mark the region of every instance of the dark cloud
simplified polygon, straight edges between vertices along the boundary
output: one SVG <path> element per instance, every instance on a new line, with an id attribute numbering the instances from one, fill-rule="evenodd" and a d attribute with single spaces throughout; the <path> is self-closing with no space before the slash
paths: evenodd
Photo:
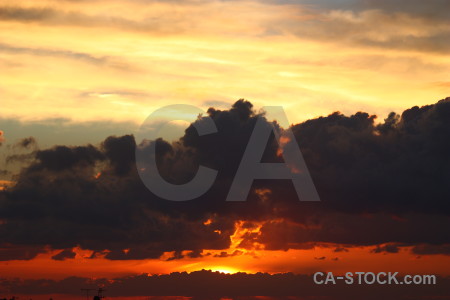
<path id="1" fill-rule="evenodd" d="M 414 107 L 403 112 L 400 119 L 392 113 L 380 126 L 375 124 L 374 117 L 364 113 L 358 113 L 349 117 L 336 113 L 329 116 L 308 121 L 294 126 L 293 130 L 299 142 L 322 200 L 328 206 L 347 211 L 353 210 L 363 212 L 389 211 L 393 212 L 400 211 L 432 212 L 446 214 L 450 213 L 450 203 L 444 199 L 450 198 L 450 191 L 446 183 L 450 177 L 448 152 L 450 148 L 450 122 L 450 97 L 435 104 L 422 107 Z"/>
<path id="2" fill-rule="evenodd" d="M 264 245 L 266 250 L 310 249 L 314 247 L 314 243 L 320 244 L 325 243 L 367 246 L 391 243 L 400 243 L 404 245 L 411 245 L 423 243 L 442 245 L 448 242 L 449 229 L 450 223 L 447 216 L 441 216 L 420 214 L 414 215 L 404 215 L 404 220 L 400 221 L 395 219 L 388 215 L 379 213 L 370 215 L 366 214 L 316 213 L 305 217 L 302 221 L 290 222 L 275 220 L 264 222 L 258 235 L 246 235 L 241 245 L 252 245 L 256 243 Z M 380 246 L 383 250 L 395 249 L 390 247 Z"/>
<path id="3" fill-rule="evenodd" d="M 37 148 L 37 142 L 35 138 L 33 137 L 26 137 L 28 138 L 24 138 L 15 143 L 13 147 L 20 148 L 28 149 L 32 149 Z"/>
<path id="4" fill-rule="evenodd" d="M 0 176 L 9 175 L 10 173 L 10 171 L 2 169 L 0 169 Z"/>
<path id="5" fill-rule="evenodd" d="M 108 259 L 134 259 L 157 258 L 166 252 L 174 252 L 173 260 L 188 256 L 199 257 L 205 249 L 223 250 L 223 256 L 229 256 L 230 236 L 235 232 L 237 221 L 246 221 L 242 225 L 251 230 L 261 226 L 259 232 L 246 232 L 240 247 L 251 250 L 258 244 L 269 250 L 310 249 L 317 243 L 330 243 L 350 247 L 354 245 L 380 245 L 380 251 L 393 251 L 382 244 L 419 245 L 444 245 L 449 243 L 450 229 L 450 190 L 447 183 L 450 179 L 450 98 L 432 105 L 411 108 L 398 115 L 394 113 L 377 125 L 375 116 L 361 112 L 348 116 L 336 113 L 291 126 L 298 142 L 322 202 L 299 202 L 291 182 L 286 180 L 255 180 L 247 201 L 242 203 L 224 202 L 258 116 L 251 103 L 243 100 L 237 101 L 229 110 L 209 109 L 208 114 L 215 122 L 218 132 L 200 137 L 192 125 L 187 128 L 183 137 L 172 143 L 162 140 L 138 142 L 138 151 L 148 152 L 151 145 L 156 145 L 157 165 L 163 177 L 173 183 L 186 183 L 194 177 L 200 164 L 220 171 L 216 183 L 207 193 L 195 200 L 184 202 L 175 202 L 159 199 L 143 185 L 137 173 L 134 155 L 136 141 L 132 135 L 110 136 L 98 146 L 57 146 L 32 152 L 33 159 L 16 177 L 16 184 L 0 194 L 0 219 L 8 220 L 0 226 L 0 237 L 4 243 L 34 247 L 48 246 L 54 249 L 70 249 L 77 246 L 94 251 L 93 257 L 104 256 Z M 263 155 L 263 162 L 282 162 L 276 141 L 272 136 Z M 196 122 L 206 122 L 201 116 Z"/>
<path id="6" fill-rule="evenodd" d="M 90 166 L 94 166 L 95 163 L 104 159 L 104 155 L 95 147 L 91 145 L 86 146 L 74 147 L 60 146 L 56 146 L 52 149 L 37 151 L 35 156 L 39 163 L 33 165 L 34 171 L 48 170 L 57 172 L 80 167 L 84 168 Z"/>
<path id="7" fill-rule="evenodd" d="M 5 161 L 7 164 L 16 163 L 24 163 L 32 161 L 35 157 L 35 153 L 23 153 L 19 154 L 13 154 L 7 155 Z"/>
<path id="8" fill-rule="evenodd" d="M 135 165 L 135 161 L 134 157 L 136 144 L 133 136 L 129 135 L 126 135 L 121 137 L 109 137 L 102 143 L 102 147 L 105 154 L 108 159 L 113 170 L 118 176 L 124 175 L 130 172 L 131 168 Z"/>
<path id="9" fill-rule="evenodd" d="M 225 251 L 220 252 L 220 254 L 215 254 L 214 257 L 230 257 L 242 255 L 245 252 L 238 250 L 236 250 L 231 253 L 229 253 Z"/>
<path id="10" fill-rule="evenodd" d="M 332 251 L 335 252 L 348 252 L 349 250 L 347 248 L 341 247 L 337 247 Z"/>
<path id="11" fill-rule="evenodd" d="M 383 245 L 381 246 L 379 245 L 374 249 L 370 252 L 377 253 L 398 253 L 399 251 L 399 247 L 396 245 L 392 244 L 388 244 L 387 245 Z"/>
<path id="12" fill-rule="evenodd" d="M 436 254 L 450 255 L 450 244 L 441 245 L 423 244 L 419 244 L 421 245 L 417 245 L 412 248 L 412 253 L 420 255 L 438 255 Z"/>
<path id="13" fill-rule="evenodd" d="M 38 254 L 47 252 L 47 249 L 43 246 L 16 245 L 12 245 L 7 243 L 0 243 L 0 261 L 19 260 L 30 260 L 36 257 Z M 1 222 L 0 225 L 1 227 Z"/>

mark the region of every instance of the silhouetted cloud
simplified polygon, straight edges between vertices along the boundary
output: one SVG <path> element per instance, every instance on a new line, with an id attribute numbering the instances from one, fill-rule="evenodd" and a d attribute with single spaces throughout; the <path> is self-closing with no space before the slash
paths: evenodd
<path id="1" fill-rule="evenodd" d="M 20 245 L 2 244 L 0 246 L 0 261 L 17 260 L 29 260 L 33 259 L 37 254 L 44 253 L 48 250 L 44 247 L 40 246 Z"/>
<path id="2" fill-rule="evenodd" d="M 378 246 L 374 249 L 371 251 L 374 253 L 398 253 L 399 249 L 397 245 L 392 244 L 388 244 L 386 245 Z"/>
<path id="3" fill-rule="evenodd" d="M 423 255 L 428 255 L 439 254 L 450 255 L 450 244 L 441 245 L 421 244 L 422 245 L 417 245 L 413 247 L 412 251 L 414 254 Z"/>
<path id="4" fill-rule="evenodd" d="M 232 203 L 224 201 L 258 117 L 251 103 L 243 100 L 238 101 L 228 110 L 209 109 L 208 114 L 215 122 L 219 132 L 199 137 L 192 124 L 180 140 L 170 143 L 162 139 L 142 143 L 130 135 L 108 137 L 100 145 L 63 146 L 34 150 L 30 163 L 16 176 L 16 184 L 0 193 L 0 218 L 8 221 L 0 225 L 1 243 L 13 245 L 19 244 L 37 248 L 70 249 L 77 246 L 94 251 L 93 258 L 100 254 L 109 259 L 136 259 L 157 258 L 166 252 L 174 252 L 173 260 L 187 256 L 200 257 L 205 249 L 223 250 L 223 257 L 236 254 L 227 252 L 238 221 L 244 221 L 243 226 L 260 227 L 259 233 L 246 233 L 240 247 L 249 250 L 259 244 L 268 250 L 311 249 L 315 243 L 329 243 L 347 248 L 356 245 L 375 246 L 376 252 L 394 252 L 401 246 L 434 245 L 441 248 L 450 243 L 450 212 L 448 183 L 450 179 L 450 98 L 432 105 L 411 108 L 399 115 L 392 113 L 380 124 L 375 123 L 375 116 L 361 112 L 348 117 L 337 112 L 327 116 L 309 120 L 291 127 L 298 142 L 322 201 L 317 203 L 299 202 L 291 182 L 287 180 L 255 180 L 247 201 L 242 203 Z M 176 202 L 160 199 L 144 187 L 137 173 L 134 155 L 137 143 L 140 151 L 146 151 L 155 143 L 157 165 L 163 177 L 174 183 L 189 182 L 200 164 L 220 171 L 217 180 L 209 191 L 197 199 L 185 202 Z M 275 139 L 271 138 L 264 153 L 263 162 L 282 162 Z M 19 256 L 28 259 L 38 252 L 32 252 L 27 256 Z M 424 251 L 431 255 L 440 251 Z M 68 258 L 70 253 L 64 252 L 63 257 Z M 195 122 L 206 122 L 203 117 Z"/>
<path id="5" fill-rule="evenodd" d="M 37 142 L 35 138 L 33 137 L 27 137 L 29 138 L 24 138 L 15 143 L 13 147 L 20 148 L 29 149 L 36 148 L 37 146 Z"/>

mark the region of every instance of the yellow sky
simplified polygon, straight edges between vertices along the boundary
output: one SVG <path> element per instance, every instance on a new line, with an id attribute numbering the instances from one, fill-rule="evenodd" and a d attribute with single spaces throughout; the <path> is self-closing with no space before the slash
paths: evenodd
<path id="1" fill-rule="evenodd" d="M 384 117 L 392 110 L 399 112 L 411 106 L 429 104 L 450 95 L 450 58 L 446 53 L 429 45 L 433 38 L 450 30 L 448 23 L 430 20 L 416 15 L 371 9 L 354 12 L 347 9 L 328 9 L 298 4 L 281 5 L 275 1 L 145 1 L 141 0 L 85 1 L 2 1 L 0 6 L 0 74 L 1 117 L 28 120 L 62 117 L 78 121 L 104 120 L 141 122 L 155 109 L 166 104 L 190 103 L 206 109 L 210 106 L 225 108 L 240 97 L 253 102 L 257 108 L 267 105 L 283 105 L 292 123 L 340 110 L 347 114 L 362 110 Z M 400 43 L 410 37 L 421 42 Z"/>

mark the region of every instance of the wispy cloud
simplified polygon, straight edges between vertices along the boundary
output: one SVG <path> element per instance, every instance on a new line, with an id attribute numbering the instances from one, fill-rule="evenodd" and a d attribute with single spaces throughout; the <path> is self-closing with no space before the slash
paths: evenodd
<path id="1" fill-rule="evenodd" d="M 38 56 L 51 56 L 71 59 L 83 61 L 94 64 L 103 65 L 107 63 L 111 59 L 105 56 L 101 57 L 97 57 L 93 55 L 86 53 L 67 50 L 60 50 L 41 48 L 32 48 L 15 46 L 3 43 L 0 43 L 0 52 L 5 52 L 13 54 L 28 54 Z"/>

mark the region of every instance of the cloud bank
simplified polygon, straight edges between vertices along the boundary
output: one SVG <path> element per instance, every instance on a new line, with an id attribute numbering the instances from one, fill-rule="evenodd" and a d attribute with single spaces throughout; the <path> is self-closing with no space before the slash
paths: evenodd
<path id="1" fill-rule="evenodd" d="M 373 115 L 360 112 L 348 117 L 338 112 L 290 126 L 299 145 L 322 201 L 318 203 L 299 202 L 291 182 L 284 180 L 255 180 L 246 203 L 225 202 L 226 196 L 259 114 L 248 101 L 238 100 L 229 110 L 209 109 L 208 114 L 216 124 L 219 133 L 199 137 L 191 123 L 180 140 L 170 143 L 160 138 L 142 146 L 139 151 L 148 151 L 148 145 L 156 144 L 156 157 L 161 176 L 173 183 L 185 183 L 194 176 L 199 164 L 219 170 L 218 180 L 206 194 L 192 201 L 174 202 L 160 199 L 146 189 L 137 175 L 134 154 L 138 141 L 131 135 L 107 137 L 100 145 L 68 146 L 61 145 L 46 149 L 31 150 L 31 159 L 17 176 L 15 185 L 0 191 L 0 214 L 1 260 L 30 259 L 49 248 L 65 250 L 52 258 L 62 260 L 74 257 L 71 248 L 78 247 L 94 251 L 92 258 L 100 255 L 113 260 L 158 258 L 166 252 L 175 252 L 175 258 L 185 255 L 200 256 L 205 249 L 227 250 L 238 223 L 249 228 L 260 226 L 259 232 L 248 232 L 239 246 L 243 249 L 254 250 L 256 246 L 271 250 L 301 249 L 312 243 L 331 243 L 350 246 L 393 244 L 390 248 L 379 248 L 378 252 L 391 251 L 396 247 L 415 246 L 413 252 L 423 254 L 449 254 L 450 218 L 450 190 L 447 183 L 450 179 L 450 98 L 431 105 L 407 109 L 400 115 L 393 113 L 378 125 Z M 268 144 L 262 162 L 282 162 L 277 143 L 272 137 Z M 195 122 L 205 122 L 203 117 Z"/>

